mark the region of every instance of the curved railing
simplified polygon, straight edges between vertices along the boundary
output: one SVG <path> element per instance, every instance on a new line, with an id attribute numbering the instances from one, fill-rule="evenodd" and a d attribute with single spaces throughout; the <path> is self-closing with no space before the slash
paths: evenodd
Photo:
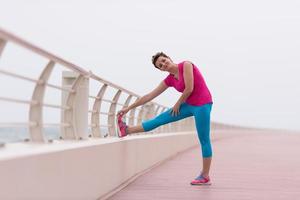
<path id="1" fill-rule="evenodd" d="M 44 50 L 0 28 L 0 59 L 8 43 L 12 43 L 24 49 L 28 50 L 38 56 L 45 58 L 47 62 L 46 66 L 41 66 L 42 70 L 38 77 L 32 78 L 25 75 L 13 72 L 10 70 L 0 69 L 0 75 L 6 76 L 34 83 L 32 98 L 28 99 L 13 98 L 8 96 L 0 96 L 0 101 L 27 105 L 29 107 L 28 116 L 28 121 L 24 123 L 10 122 L 12 123 L 0 123 L 0 127 L 15 126 L 28 127 L 29 133 L 29 137 L 25 141 L 40 142 L 44 142 L 48 141 L 43 132 L 43 128 L 49 126 L 60 127 L 60 139 L 84 139 L 88 137 L 94 137 L 117 136 L 117 130 L 115 120 L 117 110 L 127 106 L 131 103 L 137 100 L 140 96 L 130 91 L 100 77 L 95 74 Z M 146 119 L 165 111 L 168 108 L 155 102 L 151 102 L 138 108 L 131 110 L 126 117 L 126 120 L 129 125 L 135 125 Z M 43 118 L 43 113 L 45 108 L 57 109 L 61 110 L 60 123 L 44 123 Z M 47 88 L 61 91 L 62 99 L 60 104 L 45 103 L 45 93 Z M 185 121 L 175 123 L 175 125 L 162 127 L 155 132 L 181 131 L 193 126 L 188 126 L 192 121 L 185 120 Z M 52 84 L 48 82 L 51 75 L 56 76 L 60 74 L 53 74 L 54 68 L 59 65 L 68 70 L 62 72 L 62 84 Z M 97 91 L 93 93 L 89 87 L 91 79 L 96 86 Z M 113 93 L 110 98 L 104 98 L 107 92 Z M 105 103 L 108 111 L 103 110 Z M 100 120 L 106 118 L 106 124 Z M 119 96 L 124 96 L 123 101 Z"/>

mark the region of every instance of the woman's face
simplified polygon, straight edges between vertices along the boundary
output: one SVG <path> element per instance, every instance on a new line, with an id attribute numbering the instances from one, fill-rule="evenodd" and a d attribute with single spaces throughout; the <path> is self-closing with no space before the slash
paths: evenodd
<path id="1" fill-rule="evenodd" d="M 172 61 L 168 58 L 161 56 L 157 59 L 157 60 L 155 64 L 156 67 L 162 71 L 168 71 L 171 65 Z"/>

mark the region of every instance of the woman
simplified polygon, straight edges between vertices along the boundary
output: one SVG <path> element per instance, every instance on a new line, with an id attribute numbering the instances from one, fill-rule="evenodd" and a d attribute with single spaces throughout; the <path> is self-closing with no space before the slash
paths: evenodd
<path id="1" fill-rule="evenodd" d="M 118 118 L 119 134 L 121 138 L 129 134 L 134 133 L 149 131 L 162 125 L 172 122 L 180 120 L 187 117 L 194 116 L 197 131 L 201 146 L 203 161 L 203 166 L 202 171 L 198 177 L 191 181 L 191 185 L 209 185 L 211 184 L 209 176 L 209 172 L 212 158 L 212 151 L 210 139 L 210 114 L 212 106 L 212 97 L 198 68 L 193 63 L 186 61 L 176 64 L 163 52 L 159 52 L 152 57 L 152 62 L 155 67 L 162 71 L 170 72 L 169 74 L 154 90 L 140 98 L 134 103 L 118 112 Z M 135 107 L 142 105 L 150 101 L 165 91 L 169 87 L 173 87 L 182 94 L 176 103 L 172 108 L 152 119 L 142 122 L 142 124 L 137 126 L 127 126 L 122 120 L 122 116 Z"/>

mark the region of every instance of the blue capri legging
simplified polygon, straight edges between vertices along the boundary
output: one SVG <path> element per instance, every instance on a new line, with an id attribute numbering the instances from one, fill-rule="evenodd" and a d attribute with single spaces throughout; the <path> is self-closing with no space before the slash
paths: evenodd
<path id="1" fill-rule="evenodd" d="M 212 104 L 211 103 L 200 106 L 196 106 L 190 105 L 186 103 L 182 103 L 180 107 L 180 111 L 179 115 L 175 116 L 171 116 L 171 109 L 168 110 L 162 113 L 156 117 L 152 119 L 142 122 L 142 126 L 145 131 L 149 131 L 158 127 L 165 124 L 183 119 L 192 116 L 194 116 L 199 140 L 201 145 L 202 155 L 204 157 L 211 157 L 212 155 L 212 149 L 210 139 L 210 113 L 212 108 Z"/>

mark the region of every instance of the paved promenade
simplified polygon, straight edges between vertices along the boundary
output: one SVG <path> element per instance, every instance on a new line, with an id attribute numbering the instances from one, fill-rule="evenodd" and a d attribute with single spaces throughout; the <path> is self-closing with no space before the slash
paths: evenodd
<path id="1" fill-rule="evenodd" d="M 110 198 L 110 200 L 198 200 L 259 200 L 263 199 L 268 200 L 290 200 L 299 199 L 300 195 L 300 133 L 295 133 L 274 131 L 225 131 L 213 133 L 216 139 L 213 140 L 214 156 L 211 172 L 212 186 L 191 186 L 189 183 L 199 172 L 201 164 L 200 152 L 199 148 L 194 148 L 182 153 L 177 156 L 172 158 L 139 177 L 134 181 Z"/>

